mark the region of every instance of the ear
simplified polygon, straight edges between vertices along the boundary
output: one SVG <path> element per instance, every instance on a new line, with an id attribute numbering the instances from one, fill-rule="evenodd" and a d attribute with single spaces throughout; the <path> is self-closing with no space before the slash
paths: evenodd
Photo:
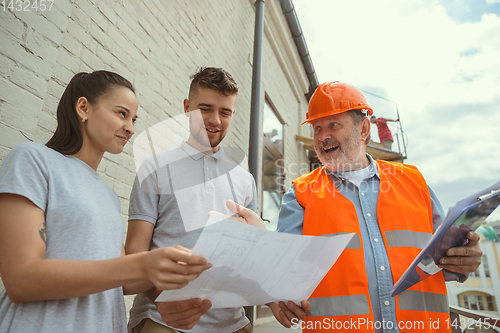
<path id="1" fill-rule="evenodd" d="M 185 115 L 188 117 L 189 117 L 189 111 L 190 113 L 189 107 L 190 103 L 189 105 L 189 99 L 184 99 L 183 103 Z"/>
<path id="2" fill-rule="evenodd" d="M 363 141 L 366 140 L 366 139 L 370 133 L 371 127 L 369 118 L 366 118 L 359 124 L 358 128 Z"/>
<path id="3" fill-rule="evenodd" d="M 88 118 L 88 114 L 89 104 L 90 104 L 86 98 L 85 97 L 81 97 L 77 100 L 76 105 L 76 112 L 78 116 L 80 119 L 81 120 L 84 118 Z"/>

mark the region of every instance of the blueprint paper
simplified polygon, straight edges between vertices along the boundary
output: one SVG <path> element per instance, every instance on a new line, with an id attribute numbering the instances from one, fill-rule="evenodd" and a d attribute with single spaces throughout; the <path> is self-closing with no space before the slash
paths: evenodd
<path id="1" fill-rule="evenodd" d="M 209 220 L 192 252 L 205 257 L 213 266 L 180 290 L 168 290 L 161 293 L 155 301 L 174 301 L 194 298 L 209 299 L 212 303 L 212 308 L 238 307 L 263 304 L 275 301 L 292 301 L 299 305 L 302 300 L 307 300 L 348 244 L 354 234 L 314 237 L 273 232 L 211 214 Z"/>
<path id="2" fill-rule="evenodd" d="M 464 199 L 456 203 L 456 205 L 450 208 L 447 215 L 425 247 L 419 254 L 395 284 L 390 296 L 394 297 L 419 282 L 437 273 L 442 270 L 437 265 L 448 249 L 465 244 L 466 236 L 469 231 L 475 231 L 500 204 L 500 182 L 495 184 Z"/>

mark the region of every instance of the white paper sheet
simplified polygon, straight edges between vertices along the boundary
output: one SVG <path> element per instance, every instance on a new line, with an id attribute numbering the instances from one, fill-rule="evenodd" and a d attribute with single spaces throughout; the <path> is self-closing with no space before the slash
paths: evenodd
<path id="1" fill-rule="evenodd" d="M 212 214 L 198 241 L 193 249 L 193 253 L 206 257 L 214 267 L 204 272 L 196 279 L 180 290 L 163 291 L 155 301 L 169 301 L 189 299 L 197 297 L 211 300 L 213 308 L 234 307 L 263 304 L 273 301 L 293 301 L 298 304 L 303 300 L 307 300 L 317 286 L 332 266 L 351 239 L 354 234 L 316 237 L 286 234 L 269 231 L 223 218 Z"/>

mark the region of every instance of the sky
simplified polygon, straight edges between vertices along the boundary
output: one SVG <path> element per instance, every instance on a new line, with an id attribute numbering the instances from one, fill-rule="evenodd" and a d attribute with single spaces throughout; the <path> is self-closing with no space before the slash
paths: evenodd
<path id="1" fill-rule="evenodd" d="M 351 83 L 363 90 L 383 97 L 391 102 L 365 94 L 376 115 L 396 119 L 398 110 L 407 145 L 407 163 L 417 166 L 440 201 L 445 211 L 459 200 L 500 181 L 500 0 L 307 0 L 293 0 L 319 82 L 340 80 Z M 500 220 L 500 208 L 488 220 Z M 373 124 L 372 133 L 377 131 Z M 391 126 L 394 133 L 398 129 Z"/>

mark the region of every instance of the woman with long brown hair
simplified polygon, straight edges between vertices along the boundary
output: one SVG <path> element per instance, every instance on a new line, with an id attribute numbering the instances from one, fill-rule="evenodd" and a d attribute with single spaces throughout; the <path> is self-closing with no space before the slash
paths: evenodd
<path id="1" fill-rule="evenodd" d="M 19 144 L 9 153 L 0 169 L 0 272 L 6 289 L 0 295 L 0 332 L 126 332 L 126 318 L 123 293 L 138 293 L 155 286 L 160 289 L 181 288 L 210 266 L 204 258 L 192 255 L 188 249 L 176 246 L 125 256 L 123 249 L 124 228 L 120 213 L 121 205 L 117 195 L 104 184 L 96 170 L 105 152 L 119 154 L 134 133 L 134 123 L 137 118 L 138 104 L 132 84 L 118 74 L 105 71 L 81 73 L 74 76 L 64 92 L 57 109 L 58 125 L 53 137 L 45 145 L 33 142 Z"/>

